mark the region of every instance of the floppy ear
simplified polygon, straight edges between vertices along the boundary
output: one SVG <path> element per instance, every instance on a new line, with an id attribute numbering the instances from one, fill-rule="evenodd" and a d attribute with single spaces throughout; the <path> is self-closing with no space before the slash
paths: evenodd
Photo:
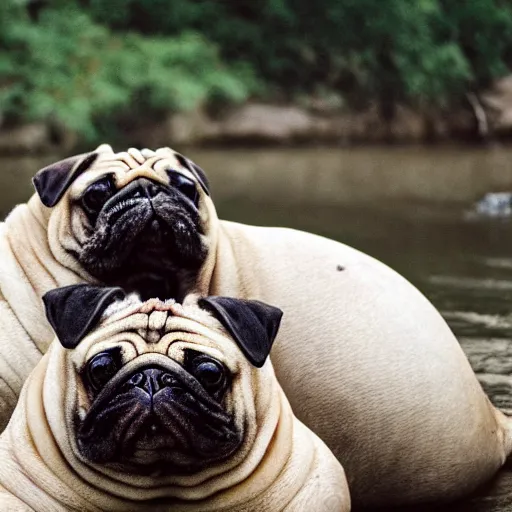
<path id="1" fill-rule="evenodd" d="M 117 287 L 99 287 L 86 284 L 78 284 L 55 289 L 48 292 L 43 296 L 47 319 L 55 332 L 60 342 L 64 348 L 75 348 L 79 343 L 97 323 L 105 309 L 113 302 L 118 299 L 124 299 L 126 295 L 122 289 Z"/>
<path id="2" fill-rule="evenodd" d="M 177 152 L 175 155 L 177 159 L 183 167 L 187 168 L 196 178 L 203 189 L 207 195 L 210 195 L 210 187 L 208 179 L 205 172 L 198 166 L 193 162 Z"/>
<path id="3" fill-rule="evenodd" d="M 37 172 L 32 181 L 35 188 L 44 206 L 48 207 L 52 207 L 57 204 L 71 184 L 84 172 L 91 166 L 98 156 L 97 152 L 74 156 L 50 165 Z"/>
<path id="4" fill-rule="evenodd" d="M 283 313 L 280 309 L 255 300 L 246 300 L 215 296 L 199 299 L 198 305 L 212 313 L 229 332 L 251 364 L 258 368 L 262 367 L 270 352 L 273 343 L 277 334 Z"/>

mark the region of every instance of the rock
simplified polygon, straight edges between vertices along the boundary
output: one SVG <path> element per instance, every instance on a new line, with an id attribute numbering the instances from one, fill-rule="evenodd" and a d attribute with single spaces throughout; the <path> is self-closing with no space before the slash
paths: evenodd
<path id="1" fill-rule="evenodd" d="M 392 119 L 384 118 L 381 109 L 375 102 L 362 111 L 349 110 L 337 96 L 331 98 L 315 98 L 302 101 L 303 106 L 295 105 L 277 105 L 260 102 L 250 102 L 212 114 L 203 108 L 185 112 L 133 117 L 129 112 L 119 116 L 118 124 L 122 131 L 124 145 L 158 147 L 165 146 L 178 147 L 204 145 L 292 144 L 305 142 L 344 145 L 354 143 L 365 143 L 372 144 L 391 143 L 406 144 L 454 138 L 466 138 L 475 132 L 475 116 L 471 109 L 443 112 L 416 110 L 406 105 L 396 105 Z M 54 124 L 32 123 L 12 130 L 0 129 L 0 153 L 23 153 L 57 151 L 72 153 L 79 141 L 75 133 Z M 512 127 L 512 91 L 510 91 L 510 114 Z"/>
<path id="2" fill-rule="evenodd" d="M 485 194 L 483 198 L 478 201 L 470 212 L 466 212 L 469 218 L 476 217 L 508 218 L 512 216 L 512 193 L 508 192 L 493 192 Z"/>
<path id="3" fill-rule="evenodd" d="M 314 138 L 314 121 L 309 113 L 300 107 L 290 106 L 278 106 L 262 104 L 248 104 L 235 110 L 220 122 L 218 133 L 222 139 L 230 141 L 262 141 L 278 143 L 285 143 L 308 138 Z"/>
<path id="4" fill-rule="evenodd" d="M 172 146 L 172 142 L 170 122 L 171 117 L 166 117 L 162 119 L 143 119 L 130 120 L 122 122 L 123 130 L 123 142 L 126 146 L 155 148 L 167 146 Z"/>
<path id="5" fill-rule="evenodd" d="M 166 126 L 167 132 L 168 146 L 172 140 L 173 145 L 190 145 L 199 144 L 206 140 L 213 139 L 219 136 L 219 125 L 207 116 L 205 112 L 201 109 L 196 109 L 192 111 L 177 113 L 169 116 Z"/>
<path id="6" fill-rule="evenodd" d="M 371 106 L 363 112 L 342 111 L 336 110 L 329 112 L 288 105 L 282 106 L 259 103 L 252 103 L 232 108 L 220 118 L 212 119 L 202 111 L 175 114 L 171 116 L 168 123 L 169 131 L 168 138 L 176 145 L 191 145 L 205 143 L 234 143 L 239 145 L 254 143 L 287 144 L 304 141 L 344 144 L 354 142 L 368 142 L 372 143 L 395 142 L 400 143 L 421 142 L 428 136 L 427 124 L 422 115 L 405 106 L 397 107 L 395 118 L 388 122 L 383 119 L 375 105 Z"/>

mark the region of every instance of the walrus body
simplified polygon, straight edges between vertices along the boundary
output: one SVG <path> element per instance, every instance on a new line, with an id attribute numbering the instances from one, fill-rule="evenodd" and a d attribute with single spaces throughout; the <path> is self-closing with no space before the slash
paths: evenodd
<path id="1" fill-rule="evenodd" d="M 56 341 L 29 377 L 9 425 L 0 437 L 0 510 L 12 512 L 124 511 L 195 512 L 349 512 L 350 500 L 343 468 L 319 438 L 295 419 L 266 357 L 279 323 L 279 311 L 256 303 L 256 316 L 247 304 L 229 300 L 230 328 L 234 328 L 248 357 L 255 355 L 261 368 L 252 366 L 218 322 L 201 308 L 157 301 L 116 303 L 104 316 L 100 326 L 83 339 L 70 339 L 71 323 L 90 326 L 89 316 L 106 307 L 105 294 L 80 286 L 68 293 L 63 301 L 53 293 L 53 304 L 46 301 L 65 349 Z M 212 379 L 212 370 L 225 372 L 226 382 Z"/>
<path id="2" fill-rule="evenodd" d="M 272 356 L 275 371 L 297 417 L 323 439 L 345 467 L 355 505 L 390 505 L 459 498 L 492 477 L 512 450 L 510 421 L 489 403 L 455 337 L 437 311 L 418 290 L 392 270 L 376 260 L 342 244 L 302 232 L 278 228 L 259 228 L 219 220 L 206 188 L 196 179 L 200 245 L 184 244 L 195 256 L 196 271 L 179 280 L 187 292 L 261 300 L 281 307 L 286 313 Z M 11 281 L 17 312 L 27 330 L 48 332 L 37 296 L 56 285 L 94 278 L 84 270 L 80 260 L 73 252 L 73 243 L 44 264 L 67 268 L 66 279 L 46 279 L 44 285 L 20 296 L 17 290 L 29 285 L 23 275 Z M 55 207 L 44 208 L 36 196 L 29 203 L 41 219 L 38 238 L 41 246 L 56 248 L 55 233 L 69 234 L 69 225 L 60 212 L 70 204 L 67 194 Z M 133 161 L 123 169 L 119 181 L 122 187 L 141 176 L 157 182 L 165 182 L 164 174 Z M 183 157 L 168 149 L 141 151 L 144 160 L 159 159 L 161 166 L 183 169 Z M 0 347 L 7 347 L 7 358 L 24 357 L 25 372 L 38 356 L 32 349 L 32 360 L 12 345 L 17 336 L 0 337 Z M 161 265 L 162 279 L 169 279 L 177 265 Z M 23 249 L 27 242 L 20 241 L 19 255 L 25 250 L 35 262 L 39 250 Z M 108 284 L 127 285 L 120 280 L 110 284 L 108 271 L 97 279 Z M 21 217 L 21 206 L 10 217 Z M 104 165 L 99 175 L 110 171 Z M 16 334 L 5 322 L 3 327 Z M 49 218 L 53 228 L 46 230 Z M 32 302 L 22 299 L 31 294 Z"/>
<path id="3" fill-rule="evenodd" d="M 210 275 L 204 282 L 209 294 L 256 299 L 279 305 L 286 312 L 272 355 L 275 371 L 297 417 L 325 441 L 345 467 L 354 505 L 389 505 L 453 499 L 464 496 L 492 477 L 502 465 L 512 449 L 511 422 L 488 401 L 452 331 L 429 301 L 407 281 L 382 263 L 345 245 L 294 230 L 256 227 L 221 221 L 217 229 L 217 249 L 209 263 Z"/>

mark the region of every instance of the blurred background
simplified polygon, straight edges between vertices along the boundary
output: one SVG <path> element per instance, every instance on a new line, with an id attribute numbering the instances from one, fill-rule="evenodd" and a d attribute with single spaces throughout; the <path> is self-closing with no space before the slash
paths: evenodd
<path id="1" fill-rule="evenodd" d="M 0 96 L 2 131 L 11 129 L 11 152 L 24 142 L 12 130 L 31 124 L 31 141 L 25 141 L 27 149 L 44 150 L 51 144 L 66 149 L 108 139 L 114 142 L 156 145 L 173 141 L 180 144 L 330 142 L 338 145 L 351 143 L 465 140 L 505 135 L 512 127 L 512 78 L 508 78 L 512 47 L 512 3 L 506 0 L 385 0 L 236 0 L 3 0 L 0 7 Z"/>
<path id="2" fill-rule="evenodd" d="M 99 142 L 110 142 L 115 148 L 172 146 L 195 160 L 211 177 L 214 197 L 221 217 L 248 223 L 296 227 L 337 239 L 379 258 L 406 276 L 431 298 L 453 327 L 494 402 L 512 409 L 512 350 L 508 342 L 512 335 L 512 238 L 511 233 L 512 147 L 507 146 L 512 124 L 512 2 L 503 0 L 268 0 L 2 0 L 0 8 L 0 215 L 5 216 L 16 203 L 26 200 L 33 191 L 30 179 L 41 166 L 79 151 L 94 149 Z"/>
<path id="3" fill-rule="evenodd" d="M 0 215 L 5 216 L 16 203 L 27 200 L 33 190 L 29 179 L 45 164 L 108 141 L 116 148 L 169 145 L 188 155 L 209 173 L 220 217 L 254 224 L 291 226 L 328 236 L 361 249 L 397 269 L 429 296 L 452 325 L 495 402 L 512 408 L 512 349 L 507 341 L 512 337 L 512 239 L 511 232 L 512 148 L 507 145 L 512 128 L 512 2 L 505 0 L 256 0 L 2 0 L 0 6 Z"/>
<path id="4" fill-rule="evenodd" d="M 220 217 L 253 224 L 291 226 L 331 237 L 374 255 L 407 277 L 433 301 L 454 329 L 493 402 L 512 411 L 512 223 L 512 147 L 508 145 L 512 129 L 512 0 L 1 0 L 0 7 L 0 214 L 3 218 L 17 202 L 25 201 L 33 192 L 30 179 L 40 167 L 73 153 L 94 149 L 99 142 L 110 142 L 115 148 L 172 146 L 204 167 L 211 180 Z"/>

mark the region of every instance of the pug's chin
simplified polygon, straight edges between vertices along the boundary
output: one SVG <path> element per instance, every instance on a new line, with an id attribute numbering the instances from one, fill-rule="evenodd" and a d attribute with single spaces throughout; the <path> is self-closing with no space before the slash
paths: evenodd
<path id="1" fill-rule="evenodd" d="M 129 456 L 121 453 L 119 461 L 105 464 L 115 470 L 124 473 L 158 477 L 164 476 L 185 475 L 193 474 L 203 469 L 205 465 L 192 460 L 184 454 L 169 448 L 149 448 L 141 446 L 130 450 Z"/>
<path id="2" fill-rule="evenodd" d="M 173 299 L 180 301 L 182 296 L 186 293 L 184 283 L 180 279 L 181 272 L 178 270 L 163 277 L 161 273 L 153 272 L 127 273 L 126 277 L 120 274 L 119 278 L 110 284 L 115 286 L 119 286 L 128 292 L 135 292 L 140 296 L 142 301 L 148 300 L 152 298 L 158 298 L 162 300 Z M 191 283 L 194 280 L 190 279 Z"/>
<path id="3" fill-rule="evenodd" d="M 78 256 L 80 263 L 90 274 L 105 284 L 111 286 L 119 286 L 129 292 L 137 292 L 144 301 L 151 298 L 182 300 L 195 283 L 200 269 L 206 258 L 207 252 L 202 239 L 198 217 L 179 208 L 169 209 L 165 203 L 155 205 L 146 200 L 140 200 L 132 204 L 121 216 L 116 210 L 112 215 L 107 213 L 99 218 L 94 231 Z"/>
<path id="4" fill-rule="evenodd" d="M 229 458 L 239 448 L 239 442 L 233 445 L 231 449 L 226 451 L 221 455 L 212 459 L 206 458 L 202 460 L 195 454 L 188 454 L 180 449 L 179 444 L 168 438 L 154 439 L 148 442 L 149 436 L 146 440 L 120 447 L 114 460 L 106 461 L 89 461 L 103 466 L 118 473 L 152 477 L 186 476 L 193 475 L 208 468 L 215 463 L 220 463 Z M 88 459 L 84 449 L 79 441 L 79 449 L 84 457 Z"/>
<path id="5" fill-rule="evenodd" d="M 136 292 L 143 301 L 155 298 L 162 300 L 173 299 L 181 301 L 188 292 L 195 285 L 198 271 L 191 269 L 185 269 L 168 260 L 168 255 L 162 255 L 161 259 L 157 258 L 152 262 L 141 263 L 135 255 L 132 262 L 113 270 L 106 274 L 95 276 L 108 286 L 118 286 L 122 288 L 128 293 Z"/>
<path id="6" fill-rule="evenodd" d="M 129 472 L 146 476 L 160 476 L 183 475 L 193 474 L 203 469 L 209 465 L 205 463 L 200 463 L 196 460 L 193 460 L 184 453 L 170 448 L 149 448 L 141 446 L 134 449 L 129 456 L 125 457 L 121 454 L 120 461 L 115 466 L 125 472 Z"/>

